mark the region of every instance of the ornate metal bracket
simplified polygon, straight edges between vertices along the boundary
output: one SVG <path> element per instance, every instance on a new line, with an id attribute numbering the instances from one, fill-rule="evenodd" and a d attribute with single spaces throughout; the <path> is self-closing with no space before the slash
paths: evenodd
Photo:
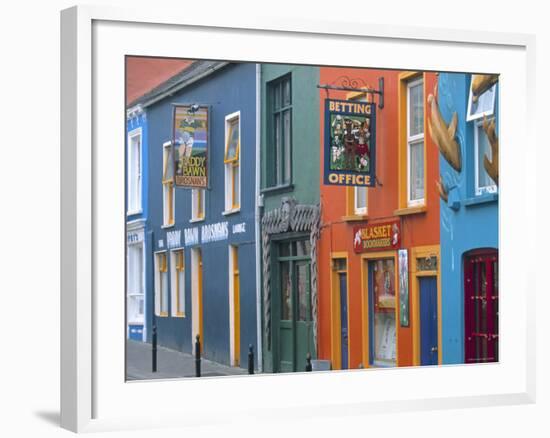
<path id="1" fill-rule="evenodd" d="M 317 85 L 318 88 L 326 90 L 328 98 L 328 90 L 334 90 L 356 92 L 360 92 L 378 95 L 378 109 L 384 109 L 384 78 L 379 76 L 378 81 L 379 85 L 378 90 L 368 87 L 364 80 L 360 78 L 351 78 L 345 75 L 339 77 L 331 84 Z M 334 85 L 339 83 L 341 85 Z"/>

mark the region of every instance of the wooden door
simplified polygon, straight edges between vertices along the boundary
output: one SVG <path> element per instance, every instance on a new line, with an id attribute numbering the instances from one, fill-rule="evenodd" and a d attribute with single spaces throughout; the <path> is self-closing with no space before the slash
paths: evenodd
<path id="1" fill-rule="evenodd" d="M 438 365 L 438 328 L 437 305 L 437 277 L 419 277 L 420 303 L 420 341 L 421 365 Z"/>

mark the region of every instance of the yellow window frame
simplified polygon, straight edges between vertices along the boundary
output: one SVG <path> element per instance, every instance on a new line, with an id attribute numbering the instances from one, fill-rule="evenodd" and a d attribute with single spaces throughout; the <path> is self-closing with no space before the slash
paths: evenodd
<path id="1" fill-rule="evenodd" d="M 163 186 L 167 186 L 168 192 L 168 215 L 167 222 L 163 225 L 173 225 L 175 221 L 174 220 L 174 173 L 172 170 L 172 177 L 167 179 L 166 175 L 171 161 L 173 156 L 173 151 L 171 143 L 169 144 L 163 144 L 163 171 L 162 182 Z"/>
<path id="2" fill-rule="evenodd" d="M 239 160 L 240 148 L 240 128 L 239 131 L 239 137 L 238 139 L 234 157 L 228 158 L 229 148 L 234 128 L 240 123 L 240 118 L 241 117 L 237 116 L 227 121 L 229 126 L 227 138 L 226 143 L 224 158 L 224 163 L 231 163 Z"/>
<path id="3" fill-rule="evenodd" d="M 164 306 L 163 287 L 163 278 L 162 274 L 166 272 L 166 277 L 168 272 L 167 261 L 167 256 L 166 252 L 162 252 L 157 254 L 158 261 L 159 281 L 159 316 L 164 317 L 168 316 L 168 311 L 162 311 Z"/>
<path id="4" fill-rule="evenodd" d="M 175 266 L 176 272 L 175 280 L 176 284 L 176 294 L 175 292 L 176 300 L 176 316 L 180 317 L 184 317 L 185 315 L 184 311 L 179 310 L 183 308 L 180 299 L 180 286 L 181 288 L 179 277 L 179 272 L 185 272 L 185 266 L 184 253 L 183 249 L 176 251 L 176 262 Z"/>

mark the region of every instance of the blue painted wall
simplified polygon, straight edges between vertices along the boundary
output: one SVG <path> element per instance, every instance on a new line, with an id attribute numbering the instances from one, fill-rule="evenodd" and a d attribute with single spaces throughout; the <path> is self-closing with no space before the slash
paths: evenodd
<path id="1" fill-rule="evenodd" d="M 185 295 L 186 318 L 157 317 L 158 341 L 160 345 L 190 353 L 192 349 L 191 247 L 198 246 L 202 248 L 203 266 L 203 309 L 204 357 L 221 363 L 230 364 L 229 323 L 229 245 L 238 245 L 240 274 L 241 326 L 241 366 L 246 367 L 247 362 L 248 344 L 252 344 L 257 352 L 256 338 L 256 289 L 254 217 L 255 197 L 256 97 L 255 93 L 256 69 L 255 64 L 231 64 L 147 108 L 150 183 L 148 187 L 150 229 L 149 238 L 152 245 L 148 252 L 148 274 L 153 272 L 154 251 L 167 250 L 167 232 L 181 230 L 181 244 L 185 247 L 186 279 Z M 162 176 L 163 143 L 171 140 L 173 103 L 189 104 L 194 103 L 210 105 L 210 187 L 205 196 L 205 221 L 191 223 L 191 189 L 175 188 L 175 226 L 163 229 Z M 241 136 L 240 156 L 241 184 L 241 206 L 239 212 L 223 216 L 225 197 L 224 184 L 225 116 L 240 110 Z M 228 239 L 204 244 L 199 237 L 198 245 L 185 246 L 184 229 L 191 228 L 201 226 L 228 221 Z M 146 316 L 148 323 L 152 323 L 154 304 L 154 275 L 149 275 L 147 282 L 147 305 L 149 310 Z M 233 224 L 245 223 L 245 232 L 237 234 L 232 233 Z M 147 341 L 151 341 L 150 330 Z M 162 239 L 164 246 L 158 245 Z"/>
<path id="2" fill-rule="evenodd" d="M 440 200 L 440 213 L 442 304 L 442 347 L 443 363 L 448 364 L 464 363 L 464 254 L 472 249 L 483 248 L 498 248 L 498 194 L 475 195 L 475 168 L 474 121 L 467 122 L 466 118 L 471 74 L 440 73 L 438 80 L 438 95 L 440 110 L 444 119 L 449 123 L 455 111 L 458 115 L 458 125 L 456 137 L 461 147 L 462 161 L 462 169 L 459 174 L 441 156 L 440 163 L 440 172 L 449 190 L 449 204 Z M 498 85 L 495 106 L 497 130 L 498 133 Z M 448 206 L 455 201 L 459 208 L 455 211 Z"/>

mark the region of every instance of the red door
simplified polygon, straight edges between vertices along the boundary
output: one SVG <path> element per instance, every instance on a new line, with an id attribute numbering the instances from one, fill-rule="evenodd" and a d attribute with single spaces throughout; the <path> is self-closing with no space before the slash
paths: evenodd
<path id="1" fill-rule="evenodd" d="M 498 362 L 498 251 L 490 250 L 475 250 L 466 255 L 464 268 L 465 280 L 465 363 Z"/>

